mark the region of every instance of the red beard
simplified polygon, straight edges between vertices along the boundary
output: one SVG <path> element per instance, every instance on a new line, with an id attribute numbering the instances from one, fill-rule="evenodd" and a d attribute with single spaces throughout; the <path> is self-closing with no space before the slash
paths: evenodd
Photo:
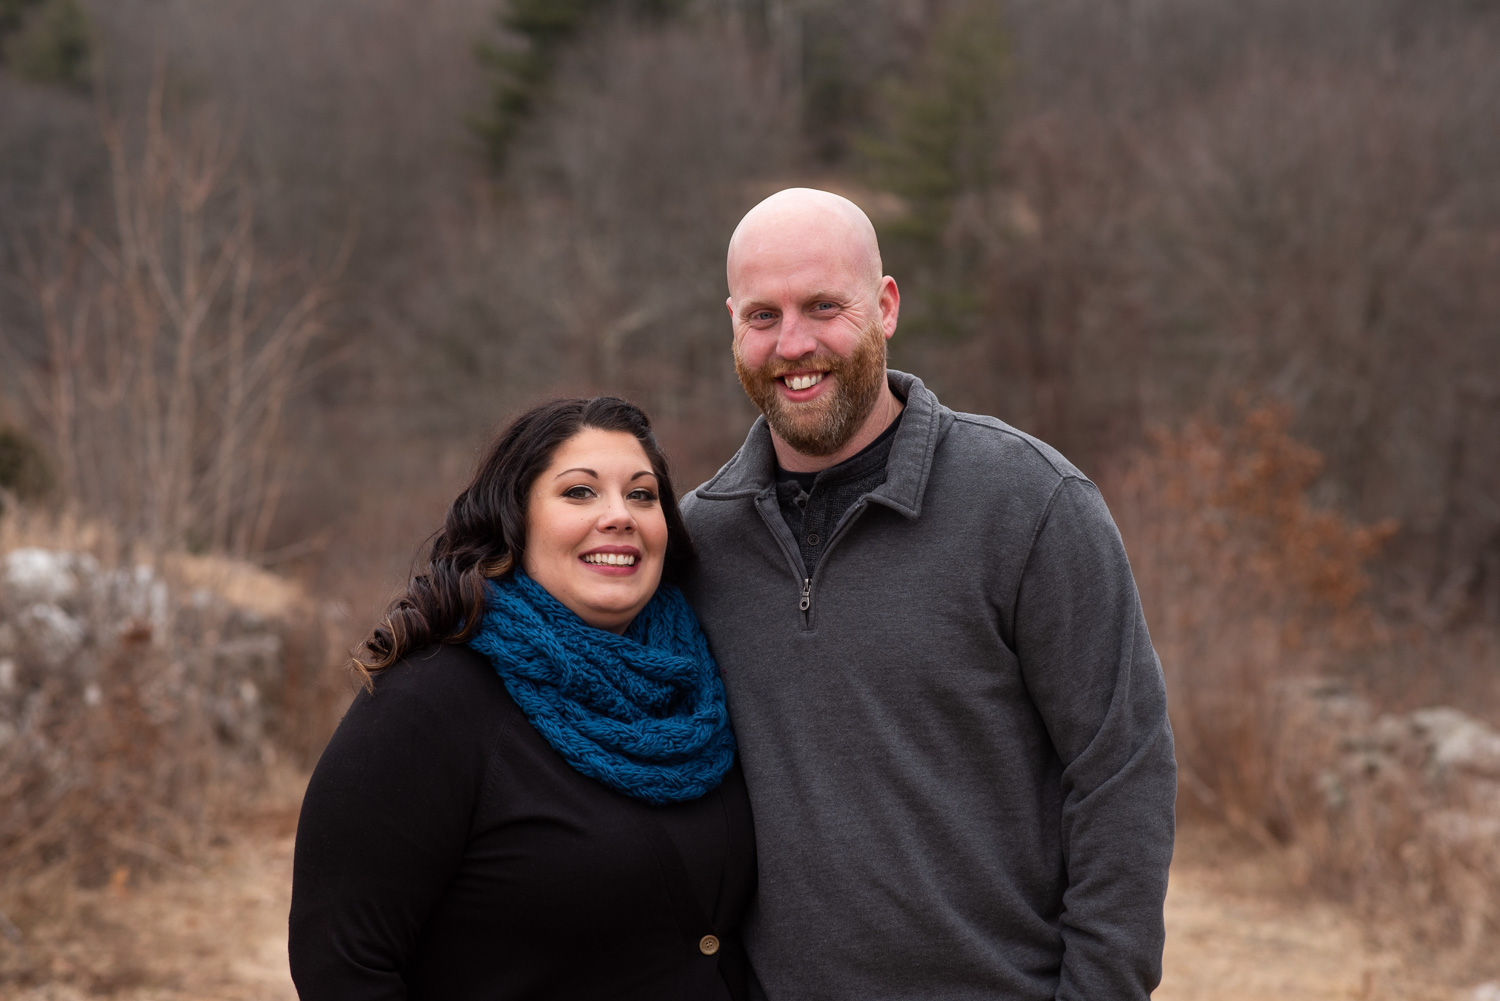
<path id="1" fill-rule="evenodd" d="M 764 415 L 773 432 L 800 454 L 827 457 L 846 445 L 872 411 L 886 377 L 886 342 L 878 322 L 868 325 L 852 353 L 846 358 L 822 353 L 792 362 L 778 360 L 758 369 L 747 368 L 735 351 L 735 370 L 746 393 Z M 832 376 L 836 383 L 815 400 L 805 403 L 788 403 L 779 393 L 775 383 L 787 373 L 823 371 L 825 380 Z"/>

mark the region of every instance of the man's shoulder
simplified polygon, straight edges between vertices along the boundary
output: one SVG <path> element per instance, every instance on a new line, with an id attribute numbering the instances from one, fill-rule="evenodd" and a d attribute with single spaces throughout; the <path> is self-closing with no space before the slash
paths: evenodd
<path id="1" fill-rule="evenodd" d="M 939 447 L 938 456 L 957 471 L 972 476 L 1001 478 L 1012 483 L 1023 481 L 1050 488 L 1065 479 L 1088 480 L 1086 476 L 1058 450 L 1036 437 L 1020 430 L 993 416 L 955 411 L 953 423 Z"/>

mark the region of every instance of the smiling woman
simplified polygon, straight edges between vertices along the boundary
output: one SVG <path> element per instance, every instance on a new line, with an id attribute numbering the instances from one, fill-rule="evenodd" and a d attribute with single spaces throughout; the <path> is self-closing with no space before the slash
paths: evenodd
<path id="1" fill-rule="evenodd" d="M 739 939 L 740 917 L 755 882 L 755 857 L 748 802 L 726 715 L 722 683 L 696 619 L 670 578 L 693 556 L 664 459 L 642 411 L 621 399 L 597 398 L 546 403 L 517 419 L 494 441 L 433 542 L 428 560 L 367 641 L 359 665 L 366 681 L 315 770 L 303 804 L 296 845 L 289 949 L 294 980 L 303 999 L 656 998 L 743 999 L 748 968 Z"/>
<path id="2" fill-rule="evenodd" d="M 529 544 L 524 562 L 526 572 L 560 602 L 590 625 L 621 634 L 656 591 L 668 542 L 668 525 L 662 509 L 658 478 L 642 445 L 629 433 L 587 428 L 563 444 L 530 490 L 527 519 Z"/>

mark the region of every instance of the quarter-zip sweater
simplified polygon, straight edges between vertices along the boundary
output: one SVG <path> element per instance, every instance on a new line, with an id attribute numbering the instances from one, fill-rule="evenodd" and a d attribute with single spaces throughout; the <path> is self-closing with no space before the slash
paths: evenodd
<path id="1" fill-rule="evenodd" d="M 844 512 L 810 575 L 778 507 L 772 442 L 761 418 L 731 462 L 682 502 L 701 559 L 686 585 L 724 677 L 756 823 L 759 881 L 744 937 L 761 990 L 771 999 L 1146 999 L 1159 980 L 1166 879 L 1172 850 L 1175 767 L 1162 678 L 1120 538 L 1095 485 L 1053 449 L 993 418 L 952 412 L 913 376 L 890 371 L 891 387 L 908 404 L 888 455 L 886 480 Z"/>
<path id="2" fill-rule="evenodd" d="M 814 474 L 789 473 L 778 468 L 776 475 L 778 504 L 783 518 L 796 541 L 804 568 L 809 577 L 814 573 L 824 547 L 844 513 L 864 496 L 883 482 L 893 434 L 899 426 L 899 415 L 895 422 L 872 443 L 859 453 L 837 465 Z"/>

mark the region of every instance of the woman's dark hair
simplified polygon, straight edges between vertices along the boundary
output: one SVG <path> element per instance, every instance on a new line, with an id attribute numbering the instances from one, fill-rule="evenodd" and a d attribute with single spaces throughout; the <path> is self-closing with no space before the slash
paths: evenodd
<path id="1" fill-rule="evenodd" d="M 424 568 L 413 575 L 404 594 L 395 599 L 354 658 L 354 667 L 369 682 L 369 672 L 381 670 L 410 652 L 438 642 L 464 642 L 475 633 L 484 610 L 486 580 L 505 576 L 522 563 L 526 541 L 527 502 L 533 482 L 550 464 L 560 446 L 587 428 L 631 434 L 645 451 L 658 482 L 658 493 L 668 532 L 663 580 L 674 581 L 693 556 L 691 541 L 677 505 L 666 458 L 643 411 L 632 403 L 613 397 L 560 399 L 539 405 L 513 420 L 488 446 L 469 484 L 450 506 L 442 529 L 434 538 Z"/>

